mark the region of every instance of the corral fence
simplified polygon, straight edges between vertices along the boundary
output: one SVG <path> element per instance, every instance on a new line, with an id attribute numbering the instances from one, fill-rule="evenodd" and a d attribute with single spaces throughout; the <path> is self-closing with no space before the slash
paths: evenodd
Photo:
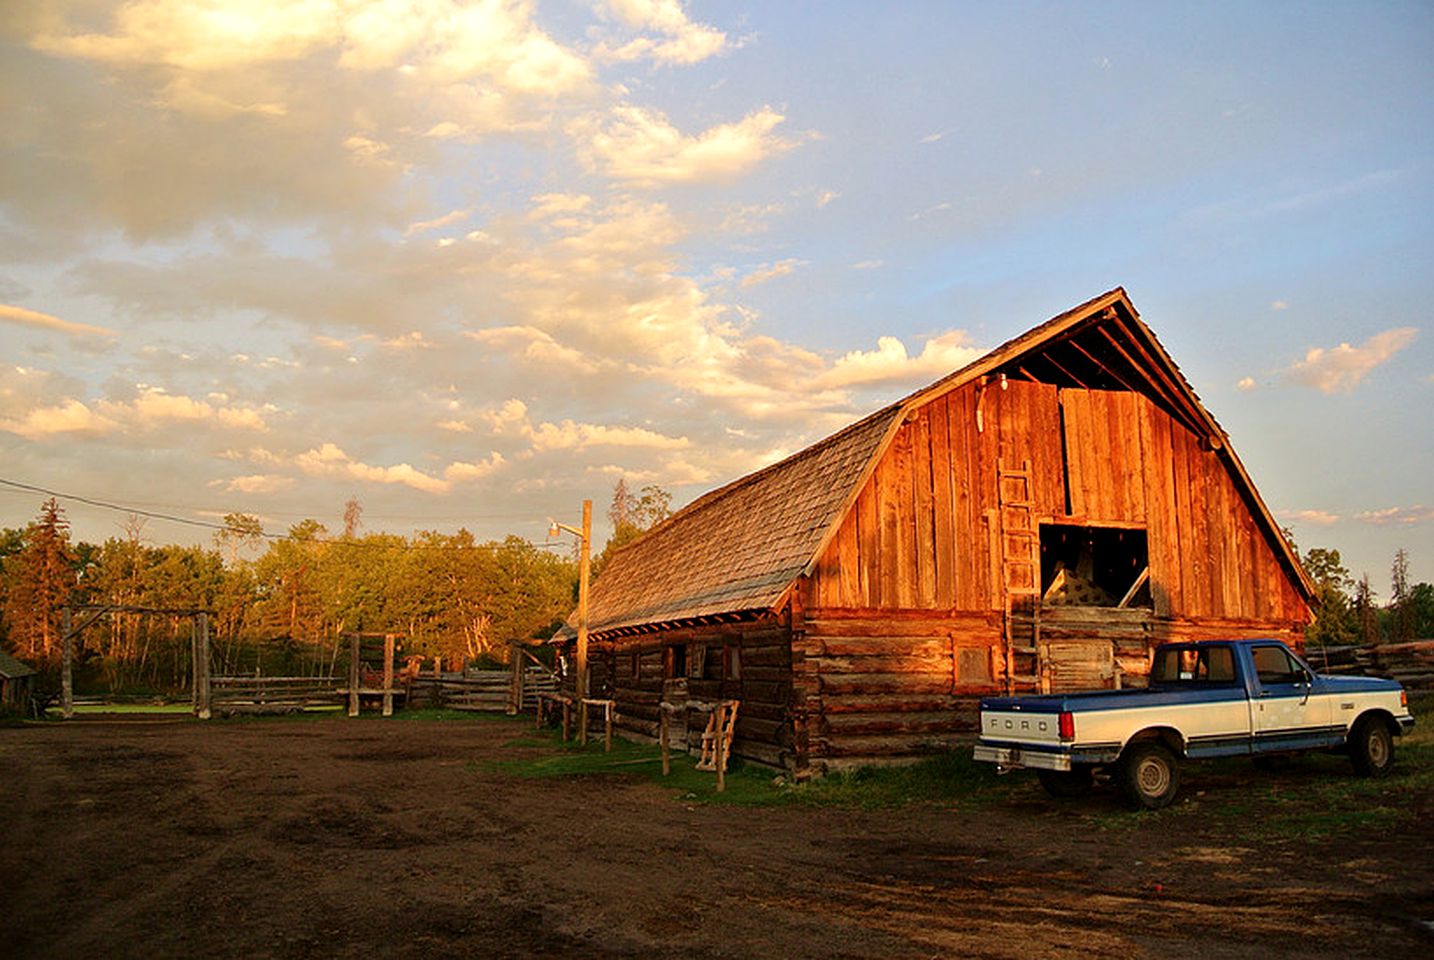
<path id="1" fill-rule="evenodd" d="M 362 702 L 380 702 L 385 716 L 405 704 L 466 710 L 515 713 L 538 708 L 540 695 L 557 691 L 558 676 L 518 643 L 510 645 L 511 665 L 508 669 L 443 671 L 441 659 L 435 661 L 432 672 L 423 671 L 421 657 L 409 657 L 401 668 L 398 664 L 397 634 L 347 634 L 349 658 L 347 676 L 267 677 L 257 675 L 209 676 L 206 671 L 195 671 L 196 711 L 201 717 L 211 714 L 291 712 L 327 706 L 347 705 L 350 717 L 358 714 Z"/>
<path id="2" fill-rule="evenodd" d="M 1311 647 L 1306 649 L 1306 657 L 1317 671 L 1336 674 L 1376 676 L 1398 680 L 1408 690 L 1434 690 L 1434 638 L 1399 643 L 1388 644 Z"/>

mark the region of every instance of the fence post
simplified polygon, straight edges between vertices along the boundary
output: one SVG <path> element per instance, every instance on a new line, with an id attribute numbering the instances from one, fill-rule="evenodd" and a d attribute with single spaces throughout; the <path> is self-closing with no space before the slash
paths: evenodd
<path id="1" fill-rule="evenodd" d="M 725 731 L 729 706 L 724 702 L 720 702 L 717 707 L 716 718 L 716 741 L 715 748 L 716 788 L 718 792 L 725 792 L 726 742 Z"/>
<path id="2" fill-rule="evenodd" d="M 62 688 L 61 699 L 63 716 L 66 720 L 73 718 L 73 697 L 72 668 L 73 655 L 72 614 L 70 606 L 64 606 L 62 614 Z"/>
<path id="3" fill-rule="evenodd" d="M 506 711 L 508 715 L 513 716 L 520 712 L 522 707 L 523 685 L 523 668 L 522 657 L 516 644 L 509 644 L 510 658 L 510 678 L 508 702 Z"/>
<path id="4" fill-rule="evenodd" d="M 386 634 L 384 640 L 384 678 L 383 707 L 382 716 L 391 717 L 393 713 L 393 684 L 394 672 L 395 638 L 394 634 Z"/>
<path id="5" fill-rule="evenodd" d="M 659 734 L 661 747 L 662 767 L 663 776 L 670 775 L 670 756 L 669 737 L 670 715 L 667 704 L 663 701 L 659 706 L 660 715 Z"/>
<path id="6" fill-rule="evenodd" d="M 588 739 L 588 704 L 586 696 L 579 701 L 579 725 L 580 727 L 579 740 L 580 745 L 586 747 Z"/>
<path id="7" fill-rule="evenodd" d="M 195 660 L 195 708 L 197 716 L 204 721 L 211 718 L 210 647 L 208 613 L 199 613 L 196 618 L 195 630 L 197 650 Z"/>
<path id="8" fill-rule="evenodd" d="M 349 717 L 358 717 L 360 704 L 359 691 L 360 661 L 359 663 L 360 641 L 357 633 L 349 634 L 350 646 L 348 712 Z"/>
<path id="9" fill-rule="evenodd" d="M 605 704 L 605 752 L 611 752 L 613 739 L 613 711 L 614 701 L 608 700 Z"/>

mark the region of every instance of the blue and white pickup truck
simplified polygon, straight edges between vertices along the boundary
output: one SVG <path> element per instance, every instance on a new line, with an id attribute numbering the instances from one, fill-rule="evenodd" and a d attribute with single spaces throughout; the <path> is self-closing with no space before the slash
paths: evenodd
<path id="1" fill-rule="evenodd" d="M 1148 688 L 1018 697 L 986 697 L 980 701 L 980 733 L 974 759 L 997 764 L 1001 770 L 1035 768 L 1043 786 L 1054 796 L 1073 796 L 1089 791 L 1097 773 L 1111 776 L 1136 808 L 1161 809 L 1173 800 L 1179 787 L 1180 760 L 1244 755 L 1262 759 L 1312 750 L 1347 751 L 1358 774 L 1381 777 L 1393 764 L 1393 740 L 1414 725 L 1406 693 L 1397 682 L 1375 678 L 1319 675 L 1280 641 L 1256 639 L 1163 644 L 1155 649 Z"/>

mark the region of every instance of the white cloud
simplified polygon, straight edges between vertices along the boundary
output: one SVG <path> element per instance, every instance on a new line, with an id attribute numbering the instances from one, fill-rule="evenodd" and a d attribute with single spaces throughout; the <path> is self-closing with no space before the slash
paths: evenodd
<path id="1" fill-rule="evenodd" d="M 256 474 L 232 478 L 225 486 L 225 491 L 249 494 L 265 494 L 277 492 L 291 487 L 295 482 L 293 478 L 274 474 Z"/>
<path id="2" fill-rule="evenodd" d="M 453 462 L 445 469 L 444 474 L 445 479 L 452 482 L 456 482 L 487 477 L 505 465 L 506 461 L 500 453 L 493 451 L 488 459 L 477 463 L 463 462 Z"/>
<path id="3" fill-rule="evenodd" d="M 438 229 L 456 223 L 462 222 L 470 218 L 472 214 L 472 210 L 455 210 L 435 218 L 413 222 L 403 232 L 403 236 L 407 238 L 419 233 Z"/>
<path id="4" fill-rule="evenodd" d="M 715 28 L 690 21 L 678 0 L 608 0 L 604 5 L 620 22 L 632 29 L 654 31 L 664 38 L 639 37 L 615 48 L 606 43 L 599 46 L 596 55 L 604 60 L 624 61 L 647 57 L 664 64 L 693 64 L 723 52 L 727 45 L 726 35 Z"/>
<path id="5" fill-rule="evenodd" d="M 1342 518 L 1338 515 L 1327 511 L 1314 509 L 1293 511 L 1281 511 L 1279 517 L 1293 522 L 1324 527 L 1331 526 L 1341 521 Z"/>
<path id="6" fill-rule="evenodd" d="M 773 133 L 785 117 L 766 106 L 739 121 L 715 126 L 695 136 L 684 135 L 661 112 L 630 105 L 614 107 L 606 122 L 590 119 L 574 125 L 569 131 L 577 139 L 587 141 L 583 153 L 589 165 L 616 179 L 637 184 L 683 183 L 731 180 L 750 171 L 765 160 L 795 146 Z"/>
<path id="7" fill-rule="evenodd" d="M 876 350 L 869 351 L 851 351 L 840 357 L 828 371 L 814 378 L 813 384 L 825 388 L 835 388 L 882 383 L 894 383 L 933 379 L 959 369 L 986 353 L 970 344 L 966 331 L 955 330 L 927 339 L 919 356 L 911 357 L 902 341 L 894 336 L 879 336 Z"/>
<path id="8" fill-rule="evenodd" d="M 601 446 L 613 446 L 667 450 L 686 449 L 692 445 L 687 437 L 672 437 L 642 428 L 613 426 L 575 422 L 568 418 L 558 424 L 544 422 L 530 429 L 529 434 L 534 448 L 540 451 L 561 450 L 578 450 Z"/>
<path id="9" fill-rule="evenodd" d="M 1288 309 L 1289 307 L 1288 303 L 1284 300 L 1278 300 L 1278 299 L 1271 302 L 1270 309 L 1276 311 L 1283 311 Z"/>
<path id="10" fill-rule="evenodd" d="M 67 399 L 58 404 L 31 409 L 19 417 L 0 417 L 0 430 L 12 433 L 34 440 L 60 434 L 102 434 L 115 429 L 117 425 L 114 421 L 96 413 L 78 400 Z"/>
<path id="11" fill-rule="evenodd" d="M 740 285 L 744 288 L 755 286 L 777 278 L 787 276 L 793 273 L 804 261 L 793 258 L 789 258 L 757 268 L 742 279 Z"/>
<path id="12" fill-rule="evenodd" d="M 157 387 L 143 387 L 134 399 L 127 401 L 101 400 L 96 407 L 105 417 L 139 430 L 153 429 L 162 424 L 174 422 L 214 423 L 226 428 L 264 432 L 268 428 L 260 412 L 250 407 L 234 406 L 218 406 L 183 395 L 170 394 Z"/>
<path id="13" fill-rule="evenodd" d="M 115 331 L 105 328 L 66 320 L 47 314 L 12 305 L 0 304 L 0 319 L 42 329 L 53 330 L 75 336 L 89 336 L 112 337 L 118 336 Z"/>
<path id="14" fill-rule="evenodd" d="M 334 443 L 327 442 L 294 458 L 294 464 L 307 475 L 318 477 L 337 477 L 384 485 L 398 484 L 429 493 L 445 493 L 449 488 L 448 482 L 418 470 L 407 463 L 381 467 L 369 465 L 353 459 Z"/>
<path id="15" fill-rule="evenodd" d="M 1316 347 L 1308 350 L 1304 359 L 1294 364 L 1284 374 L 1287 379 L 1315 388 L 1326 394 L 1333 394 L 1352 391 L 1374 368 L 1387 361 L 1414 341 L 1418 331 L 1411 327 L 1400 327 L 1378 333 L 1356 347 L 1346 343 L 1330 349 Z"/>
<path id="16" fill-rule="evenodd" d="M 1247 376 L 1240 379 L 1236 385 L 1236 389 L 1242 392 L 1246 392 L 1253 391 L 1259 387 L 1256 381 L 1253 377 Z"/>
<path id="17" fill-rule="evenodd" d="M 1364 523 L 1379 526 L 1399 525 L 1403 526 L 1414 525 L 1434 521 L 1434 507 L 1418 505 L 1410 507 L 1392 507 L 1379 510 L 1359 512 L 1355 518 Z"/>

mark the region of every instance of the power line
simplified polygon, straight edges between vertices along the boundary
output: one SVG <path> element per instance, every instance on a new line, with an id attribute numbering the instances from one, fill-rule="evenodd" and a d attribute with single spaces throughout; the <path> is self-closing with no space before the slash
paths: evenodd
<path id="1" fill-rule="evenodd" d="M 183 517 L 54 490 L 0 477 L 0 484 L 19 490 L 41 494 L 60 500 L 74 501 L 102 509 L 221 532 L 232 531 L 231 527 L 226 524 Z M 272 541 L 287 541 L 364 549 L 393 550 L 414 550 L 464 552 L 480 549 L 495 550 L 501 548 L 502 543 L 487 543 L 468 546 L 448 546 L 416 544 L 405 541 L 397 544 L 376 543 L 347 539 L 340 540 L 296 537 L 290 534 L 268 533 L 261 528 L 258 537 Z M 540 543 L 528 542 L 532 546 L 544 549 L 567 548 L 564 542 L 545 541 Z"/>

